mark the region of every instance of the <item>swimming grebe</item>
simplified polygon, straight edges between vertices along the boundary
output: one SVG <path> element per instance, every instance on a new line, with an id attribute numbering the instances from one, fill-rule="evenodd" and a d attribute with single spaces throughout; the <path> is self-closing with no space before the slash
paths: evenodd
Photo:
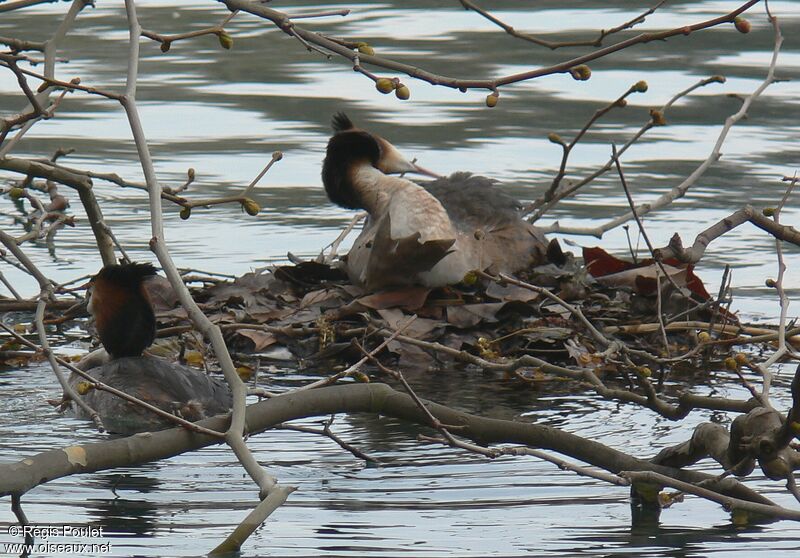
<path id="1" fill-rule="evenodd" d="M 351 281 L 370 290 L 414 284 L 435 287 L 459 283 L 470 270 L 512 273 L 544 261 L 547 245 L 544 235 L 520 216 L 521 204 L 512 197 L 498 190 L 491 179 L 461 172 L 420 185 L 404 178 L 388 176 L 392 173 L 413 172 L 437 176 L 405 159 L 386 139 L 355 127 L 346 115 L 338 113 L 332 119 L 334 133 L 328 144 L 321 177 L 329 199 L 343 208 L 367 210 L 369 218 L 347 257 L 347 271 Z"/>
<path id="2" fill-rule="evenodd" d="M 118 265 L 107 265 L 93 277 L 88 308 L 94 318 L 99 337 L 111 360 L 87 371 L 95 379 L 173 414 L 178 414 L 191 422 L 226 412 L 231 408 L 231 395 L 227 384 L 198 371 L 141 354 L 155 340 L 156 322 L 153 308 L 144 286 L 145 281 L 157 273 L 151 264 L 129 263 Z M 82 396 L 88 405 L 97 411 L 108 431 L 124 434 L 161 429 L 175 425 L 145 409 L 130 403 L 108 392 L 92 389 Z M 83 380 L 74 373 L 69 381 L 75 388 Z"/>

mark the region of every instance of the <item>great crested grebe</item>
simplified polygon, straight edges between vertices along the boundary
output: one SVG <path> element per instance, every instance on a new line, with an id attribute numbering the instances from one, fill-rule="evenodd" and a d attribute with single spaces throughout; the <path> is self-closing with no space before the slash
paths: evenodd
<path id="1" fill-rule="evenodd" d="M 192 421 L 227 412 L 231 406 L 231 395 L 226 383 L 203 373 L 150 356 L 143 356 L 143 352 L 155 340 L 156 324 L 154 311 L 144 286 L 145 281 L 157 273 L 151 264 L 128 263 L 119 265 L 107 265 L 93 277 L 88 308 L 94 319 L 101 342 L 111 359 L 107 362 L 87 371 L 95 379 L 164 410 Z M 92 389 L 81 396 L 88 405 L 97 411 L 108 430 L 122 434 L 161 429 L 174 425 L 150 411 L 130 403 L 108 392 Z M 74 373 L 69 381 L 75 388 L 83 380 Z"/>
<path id="2" fill-rule="evenodd" d="M 547 249 L 547 241 L 541 232 L 521 217 L 519 202 L 497 188 L 491 179 L 460 172 L 422 184 L 388 174 L 412 172 L 438 176 L 405 159 L 393 145 L 383 138 L 356 127 L 344 113 L 337 113 L 332 120 L 334 133 L 328 144 L 322 172 L 322 180 L 329 199 L 343 208 L 367 210 L 369 218 L 348 255 L 346 265 L 351 281 L 370 290 L 411 285 L 435 287 L 458 283 L 472 270 L 512 273 L 542 262 Z"/>

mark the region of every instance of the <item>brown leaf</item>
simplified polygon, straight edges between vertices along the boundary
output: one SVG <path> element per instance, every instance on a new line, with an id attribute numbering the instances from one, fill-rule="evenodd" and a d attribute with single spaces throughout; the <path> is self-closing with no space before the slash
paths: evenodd
<path id="1" fill-rule="evenodd" d="M 614 288 L 626 287 L 635 292 L 646 295 L 655 294 L 657 281 L 655 277 L 661 277 L 660 283 L 663 288 L 670 283 L 664 276 L 657 264 L 652 264 L 648 266 L 636 268 L 612 274 L 607 275 L 597 278 L 598 283 L 604 286 Z M 677 285 L 683 287 L 687 285 L 687 270 L 665 265 L 665 270 Z"/>
<path id="2" fill-rule="evenodd" d="M 483 321 L 492 322 L 497 322 L 497 313 L 506 304 L 502 302 L 497 303 L 491 303 L 471 304 L 459 306 L 447 307 L 447 317 L 448 323 L 457 327 L 462 328 L 472 327 Z"/>
<path id="3" fill-rule="evenodd" d="M 396 307 L 403 307 L 411 310 L 415 310 L 423 306 L 431 289 L 424 287 L 409 287 L 409 288 L 380 292 L 359 298 L 356 302 L 368 308 L 377 310 Z"/>
<path id="4" fill-rule="evenodd" d="M 491 282 L 486 290 L 486 295 L 499 300 L 506 301 L 512 301 L 528 302 L 534 300 L 539 297 L 539 293 L 533 291 L 516 285 L 509 284 L 502 286 L 495 282 Z"/>
<path id="5" fill-rule="evenodd" d="M 635 264 L 615 257 L 598 247 L 583 249 L 583 255 L 586 267 L 590 274 L 597 278 L 604 277 L 626 271 L 637 270 L 655 265 L 652 259 L 643 260 Z M 709 300 L 710 296 L 706 290 L 703 283 L 693 272 L 694 266 L 683 264 L 672 257 L 661 262 L 668 268 L 685 270 L 685 278 L 681 286 L 685 286 L 702 300 Z M 648 276 L 643 271 L 641 275 Z M 667 272 L 672 276 L 672 271 Z"/>
<path id="6" fill-rule="evenodd" d="M 569 339 L 564 343 L 564 347 L 567 351 L 571 358 L 573 358 L 580 367 L 587 368 L 595 368 L 601 364 L 603 360 L 594 353 L 573 339 Z"/>
<path id="7" fill-rule="evenodd" d="M 254 329 L 241 329 L 236 331 L 240 335 L 249 339 L 253 342 L 253 352 L 259 352 L 278 341 L 272 333 Z"/>
<path id="8" fill-rule="evenodd" d="M 165 277 L 159 275 L 155 275 L 147 278 L 144 282 L 144 287 L 156 313 L 169 311 L 175 307 L 179 301 L 177 294 L 169 282 Z"/>
<path id="9" fill-rule="evenodd" d="M 208 293 L 209 297 L 208 302 L 214 302 L 247 306 L 255 305 L 259 302 L 256 298 L 256 294 L 262 291 L 266 292 L 270 292 L 271 287 L 277 282 L 271 273 L 265 272 L 251 272 L 237 278 L 232 282 L 218 284 L 208 289 Z"/>
<path id="10" fill-rule="evenodd" d="M 306 293 L 300 302 L 300 308 L 303 308 L 314 305 L 319 304 L 334 298 L 338 298 L 338 293 L 332 289 L 320 289 Z"/>
<path id="11" fill-rule="evenodd" d="M 366 262 L 366 268 L 363 272 L 364 283 L 368 291 L 393 286 L 402 286 L 411 285 L 418 281 L 419 273 L 428 271 L 451 252 L 455 239 L 442 239 L 421 241 L 419 232 L 403 238 L 392 238 L 391 233 L 391 221 L 389 213 L 385 213 L 376 225 L 369 256 Z"/>
<path id="12" fill-rule="evenodd" d="M 444 325 L 440 321 L 421 318 L 417 318 L 403 330 L 403 334 L 412 337 L 419 339 L 424 338 L 437 328 Z M 389 327 L 395 330 L 399 329 L 410 317 L 401 310 L 396 309 L 381 309 L 377 310 L 378 314 L 384 319 Z"/>

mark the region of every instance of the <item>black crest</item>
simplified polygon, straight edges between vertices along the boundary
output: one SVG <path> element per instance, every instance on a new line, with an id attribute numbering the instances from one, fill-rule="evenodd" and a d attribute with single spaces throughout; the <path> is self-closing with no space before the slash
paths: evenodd
<path id="1" fill-rule="evenodd" d="M 114 284 L 126 287 L 138 287 L 145 278 L 156 275 L 157 271 L 153 265 L 149 263 L 128 262 L 128 263 L 108 265 L 104 267 L 94 276 L 94 280 L 103 280 L 108 281 Z"/>
<path id="2" fill-rule="evenodd" d="M 346 114 L 342 112 L 337 112 L 332 118 L 332 128 L 336 133 L 340 132 L 350 130 L 356 127 L 354 125 Z"/>
<path id="3" fill-rule="evenodd" d="M 335 132 L 328 144 L 322 171 L 322 179 L 327 195 L 332 202 L 347 209 L 364 209 L 363 203 L 360 198 L 358 191 L 352 183 L 350 172 L 353 165 L 368 162 L 374 166 L 378 161 L 381 153 L 378 141 L 369 133 L 354 127 L 352 123 L 344 113 L 337 113 L 332 120 L 332 125 Z"/>

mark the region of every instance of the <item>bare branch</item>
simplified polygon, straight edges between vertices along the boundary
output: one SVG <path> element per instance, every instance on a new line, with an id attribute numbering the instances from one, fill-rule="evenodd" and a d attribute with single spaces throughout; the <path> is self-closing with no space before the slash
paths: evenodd
<path id="1" fill-rule="evenodd" d="M 699 165 L 686 179 L 653 202 L 640 205 L 636 207 L 637 215 L 642 216 L 650 212 L 667 206 L 677 199 L 683 197 L 692 185 L 705 173 L 708 168 L 721 158 L 721 148 L 724 143 L 731 128 L 740 120 L 745 117 L 751 105 L 768 86 L 775 82 L 775 69 L 778 57 L 783 40 L 777 18 L 771 19 L 775 35 L 775 41 L 773 53 L 767 74 L 764 80 L 744 101 L 738 111 L 726 119 L 725 123 L 711 152 L 704 162 Z M 551 232 L 558 232 L 567 234 L 590 235 L 600 238 L 607 232 L 628 221 L 633 219 L 633 213 L 629 212 L 597 227 L 588 228 L 582 227 L 562 227 L 556 222 L 545 230 Z"/>
<path id="2" fill-rule="evenodd" d="M 263 4 L 249 0 L 221 0 L 229 9 L 244 11 L 266 19 L 288 34 L 292 31 L 307 42 L 339 55 L 354 63 L 358 61 L 409 75 L 409 76 L 432 84 L 458 89 L 484 89 L 495 91 L 501 86 L 559 73 L 568 73 L 575 67 L 630 47 L 634 45 L 685 35 L 725 23 L 733 22 L 736 17 L 761 0 L 750 0 L 731 12 L 713 19 L 661 32 L 645 33 L 584 55 L 550 66 L 493 79 L 457 78 L 435 74 L 420 68 L 373 55 L 356 52 L 336 41 L 294 25 L 287 14 L 267 7 Z"/>
<path id="3" fill-rule="evenodd" d="M 564 47 L 587 46 L 593 46 L 597 47 L 601 46 L 604 38 L 608 36 L 633 27 L 645 21 L 646 17 L 652 14 L 666 2 L 666 0 L 660 1 L 657 5 L 628 21 L 618 26 L 608 30 L 601 30 L 598 37 L 592 40 L 553 42 L 542 39 L 530 34 L 517 31 L 510 25 L 504 22 L 479 6 L 470 0 L 458 0 L 465 9 L 474 11 L 501 28 L 507 33 L 512 36 L 553 50 Z"/>

